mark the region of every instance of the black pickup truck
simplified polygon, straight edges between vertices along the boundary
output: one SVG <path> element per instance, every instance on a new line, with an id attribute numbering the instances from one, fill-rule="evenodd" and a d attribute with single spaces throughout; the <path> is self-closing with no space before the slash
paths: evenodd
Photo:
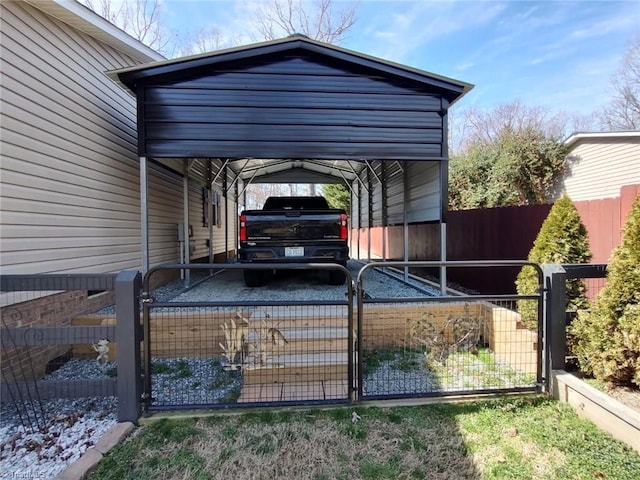
<path id="1" fill-rule="evenodd" d="M 242 212 L 239 219 L 239 247 L 238 258 L 240 263 L 288 263 L 311 262 L 337 263 L 345 266 L 348 259 L 348 217 L 344 210 L 330 208 L 324 196 L 314 197 L 269 197 L 261 210 L 247 210 Z M 263 285 L 268 280 L 268 271 L 244 269 L 244 278 L 247 286 L 252 287 Z M 345 279 L 344 273 L 338 270 L 329 270 L 329 283 L 336 285 L 344 284 Z"/>

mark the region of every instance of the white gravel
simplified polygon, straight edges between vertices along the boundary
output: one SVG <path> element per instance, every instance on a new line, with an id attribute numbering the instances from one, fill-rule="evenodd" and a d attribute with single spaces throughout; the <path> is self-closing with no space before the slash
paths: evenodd
<path id="1" fill-rule="evenodd" d="M 103 434 L 117 422 L 117 397 L 108 397 L 21 403 L 18 408 L 10 402 L 0 406 L 0 478 L 53 478 L 81 456 L 90 447 L 96 444 Z M 154 373 L 152 394 L 155 405 L 203 405 L 236 401 L 242 386 L 241 372 L 226 372 L 222 368 L 218 359 L 156 359 L 152 361 Z M 92 359 L 73 359 L 42 380 L 85 379 L 109 378 L 116 369 L 116 362 L 100 365 Z M 21 417 L 26 425 L 22 424 Z"/>
<path id="2" fill-rule="evenodd" d="M 174 302 L 211 301 L 324 301 L 346 300 L 347 284 L 335 286 L 327 283 L 328 271 L 283 270 L 277 271 L 264 286 L 249 288 L 244 284 L 242 270 L 227 270 L 205 280 L 173 298 Z M 438 290 L 414 279 L 409 279 L 409 285 L 405 284 L 397 274 L 381 272 L 375 269 L 368 269 L 363 276 L 365 296 L 372 298 L 399 298 L 403 297 L 414 298 L 440 295 Z M 347 267 L 355 281 L 363 264 L 353 260 L 348 262 Z"/>
<path id="3" fill-rule="evenodd" d="M 36 424 L 23 426 L 14 406 L 8 402 L 0 407 L 0 478 L 31 478 L 48 479 L 54 477 L 83 454 L 90 447 L 96 444 L 103 434 L 117 422 L 117 399 L 113 397 L 105 398 L 88 398 L 73 400 L 56 400 L 26 403 L 20 406 L 24 419 L 26 410 L 31 413 L 31 419 L 35 421 L 35 414 L 40 420 L 40 429 Z"/>
<path id="4" fill-rule="evenodd" d="M 208 405 L 220 403 L 233 403 L 239 395 L 242 387 L 242 377 L 239 371 L 226 371 L 222 368 L 220 359 L 184 358 L 177 359 L 153 359 L 152 364 L 152 397 L 154 406 L 199 405 Z"/>

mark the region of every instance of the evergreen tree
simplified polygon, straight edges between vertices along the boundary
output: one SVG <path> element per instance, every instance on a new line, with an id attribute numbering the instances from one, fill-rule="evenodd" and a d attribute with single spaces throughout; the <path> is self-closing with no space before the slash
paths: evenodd
<path id="1" fill-rule="evenodd" d="M 583 371 L 605 382 L 624 384 L 633 383 L 640 388 L 640 195 L 635 201 L 625 226 L 622 241 L 614 251 L 607 270 L 607 284 L 597 298 L 590 312 L 580 312 L 571 329 L 575 337 L 576 346 L 574 348 Z"/>
<path id="2" fill-rule="evenodd" d="M 345 210 L 348 214 L 350 212 L 351 194 L 348 188 L 342 184 L 324 184 L 322 188 L 323 190 L 323 194 L 332 208 L 337 208 Z"/>
<path id="3" fill-rule="evenodd" d="M 554 205 L 543 223 L 528 257 L 529 261 L 533 263 L 574 264 L 588 263 L 592 256 L 589 248 L 586 229 L 575 207 L 569 198 L 565 194 Z M 580 279 L 575 279 L 567 282 L 567 288 L 568 308 L 577 310 L 589 306 L 585 294 L 585 283 Z M 524 295 L 537 293 L 538 279 L 535 269 L 526 265 L 517 276 L 516 284 L 518 293 Z M 528 327 L 534 330 L 537 326 L 537 310 L 535 302 L 524 300 L 519 302 L 518 309 L 521 314 L 522 322 Z"/>

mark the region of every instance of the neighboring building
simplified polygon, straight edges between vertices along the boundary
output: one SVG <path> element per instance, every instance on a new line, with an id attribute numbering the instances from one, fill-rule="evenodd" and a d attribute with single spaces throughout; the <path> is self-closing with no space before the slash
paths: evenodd
<path id="1" fill-rule="evenodd" d="M 628 131 L 624 132 L 609 132 L 575 133 L 564 142 L 570 150 L 569 157 L 571 163 L 570 172 L 565 178 L 563 184 L 564 190 L 572 200 L 579 201 L 618 197 L 623 186 L 640 184 L 640 131 Z"/>
<path id="2" fill-rule="evenodd" d="M 159 60 L 164 58 L 77 2 L 57 0 L 0 1 L 2 52 L 1 108 L 0 265 L 3 274 L 54 273 L 102 273 L 141 268 L 140 172 L 137 151 L 136 111 L 134 96 L 110 79 L 104 72 Z M 149 178 L 150 265 L 181 260 L 177 230 L 184 213 L 183 169 L 150 162 Z M 222 198 L 204 186 L 208 184 L 203 175 L 189 174 L 189 223 L 192 227 L 191 259 L 208 257 L 209 235 L 204 200 Z M 223 220 L 213 228 L 214 255 L 235 249 L 235 229 L 225 229 Z M 236 206 L 229 201 L 228 210 L 235 217 Z"/>
<path id="3" fill-rule="evenodd" d="M 592 263 L 607 263 L 613 250 L 620 242 L 622 229 L 635 198 L 640 194 L 640 131 L 628 131 L 624 132 L 607 132 L 575 133 L 564 142 L 569 148 L 570 172 L 563 181 L 563 190 L 573 201 L 588 231 L 590 247 L 593 253 Z"/>

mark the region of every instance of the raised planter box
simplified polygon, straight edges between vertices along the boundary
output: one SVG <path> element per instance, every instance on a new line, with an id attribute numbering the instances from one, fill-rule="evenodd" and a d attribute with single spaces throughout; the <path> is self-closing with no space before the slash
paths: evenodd
<path id="1" fill-rule="evenodd" d="M 640 413 L 582 381 L 573 375 L 561 370 L 552 371 L 554 397 L 560 401 L 570 404 L 579 415 L 590 420 L 601 429 L 609 433 L 615 438 L 629 445 L 640 453 Z"/>

